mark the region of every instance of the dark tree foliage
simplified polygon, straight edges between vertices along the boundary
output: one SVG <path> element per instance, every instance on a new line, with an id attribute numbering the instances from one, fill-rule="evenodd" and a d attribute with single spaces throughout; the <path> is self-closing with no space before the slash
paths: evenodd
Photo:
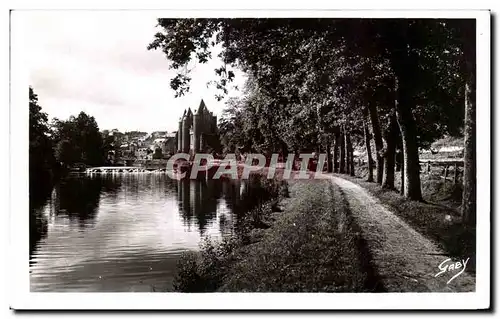
<path id="1" fill-rule="evenodd" d="M 214 47 L 221 48 L 219 56 L 223 64 L 214 71 L 217 80 L 212 82 L 220 91 L 216 98 L 223 98 L 229 84 L 234 78 L 234 67 L 242 70 L 250 77 L 253 88 L 240 103 L 238 121 L 253 122 L 250 126 L 236 133 L 243 126 L 228 120 L 223 123 L 222 129 L 233 127 L 231 136 L 244 139 L 239 144 L 244 148 L 259 147 L 268 149 L 283 145 L 294 151 L 325 148 L 325 141 L 332 140 L 340 126 L 349 132 L 354 143 L 363 139 L 363 111 L 368 107 L 372 121 L 372 132 L 377 143 L 376 157 L 379 183 L 383 170 L 380 137 L 395 136 L 391 120 L 395 116 L 399 134 L 392 146 L 402 149 L 404 173 L 404 195 L 411 199 L 421 200 L 418 150 L 429 147 L 432 142 L 444 135 L 463 135 L 464 106 L 466 74 L 463 67 L 463 31 L 471 24 L 470 20 L 412 19 L 332 19 L 316 18 L 288 19 L 158 19 L 160 30 L 148 48 L 162 50 L 178 72 L 170 85 L 180 96 L 189 90 L 190 77 L 188 66 L 190 62 L 205 63 L 210 59 Z M 392 167 L 385 171 L 393 175 Z"/>
<path id="2" fill-rule="evenodd" d="M 47 114 L 43 112 L 41 107 L 38 103 L 38 98 L 31 87 L 29 87 L 29 198 L 30 208 L 29 212 L 30 250 L 31 254 L 37 241 L 47 233 L 47 222 L 41 217 L 37 209 L 50 195 L 54 179 L 55 159 L 53 151 L 53 145 L 51 140 Z"/>
<path id="3" fill-rule="evenodd" d="M 29 163 L 30 189 L 33 190 L 33 186 L 44 181 L 50 181 L 52 175 L 52 171 L 55 165 L 55 159 L 53 149 L 53 145 L 48 124 L 48 118 L 47 114 L 43 112 L 41 107 L 38 103 L 38 98 L 31 87 L 29 87 Z"/>
<path id="4" fill-rule="evenodd" d="M 77 117 L 71 116 L 67 121 L 62 121 L 55 119 L 52 125 L 54 134 L 55 152 L 57 160 L 67 167 L 78 163 L 82 163 L 91 166 L 95 166 L 103 164 L 108 150 L 110 149 L 109 144 L 104 144 L 102 135 L 94 118 L 81 111 Z"/>
<path id="5" fill-rule="evenodd" d="M 160 148 L 155 148 L 153 155 L 153 159 L 161 159 L 163 158 L 162 149 Z"/>

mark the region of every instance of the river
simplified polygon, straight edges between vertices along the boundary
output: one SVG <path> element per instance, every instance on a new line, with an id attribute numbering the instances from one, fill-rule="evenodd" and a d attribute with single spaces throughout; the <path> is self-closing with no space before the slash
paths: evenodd
<path id="1" fill-rule="evenodd" d="M 30 272 L 31 291 L 118 292 L 138 292 L 171 291 L 177 261 L 183 252 L 198 249 L 200 241 L 207 236 L 219 239 L 233 233 L 238 217 L 244 212 L 247 199 L 241 196 L 250 185 L 242 181 L 216 180 L 203 181 L 187 180 L 179 181 L 168 178 L 165 174 L 144 174 L 138 173 L 89 176 L 83 174 L 68 176 L 56 184 L 41 203 L 30 208 Z"/>

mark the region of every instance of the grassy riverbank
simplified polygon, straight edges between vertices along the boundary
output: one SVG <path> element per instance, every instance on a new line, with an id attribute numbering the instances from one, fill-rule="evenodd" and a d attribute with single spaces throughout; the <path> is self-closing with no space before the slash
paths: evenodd
<path id="1" fill-rule="evenodd" d="M 370 257 L 357 227 L 348 214 L 348 207 L 341 194 L 329 180 L 316 180 L 314 181 L 291 181 L 289 185 L 290 198 L 278 197 L 278 201 L 269 201 L 260 205 L 246 215 L 242 222 L 244 225 L 237 235 L 220 243 L 205 241 L 200 252 L 184 255 L 180 262 L 174 288 L 178 291 L 235 291 L 344 292 L 381 291 L 369 262 Z"/>
<path id="2" fill-rule="evenodd" d="M 475 227 L 467 227 L 462 224 L 459 211 L 457 205 L 444 205 L 444 201 L 439 201 L 433 202 L 432 199 L 441 198 L 448 198 L 452 195 L 453 190 L 444 187 L 450 187 L 443 185 L 437 185 L 436 182 L 424 176 L 422 179 L 422 185 L 423 197 L 428 202 L 421 202 L 406 200 L 396 191 L 382 189 L 379 184 L 366 182 L 363 178 L 340 175 L 339 176 L 351 181 L 363 187 L 376 197 L 396 214 L 421 233 L 435 242 L 445 251 L 451 256 L 465 259 L 470 257 L 470 262 L 467 271 L 471 274 L 475 274 L 475 242 L 476 234 Z"/>
<path id="3" fill-rule="evenodd" d="M 428 202 L 431 202 L 454 210 L 458 213 L 459 212 L 462 198 L 462 191 L 461 178 L 456 185 L 452 180 L 451 173 L 447 180 L 442 179 L 442 168 L 437 167 L 433 167 L 429 173 L 425 172 L 420 175 L 423 199 Z M 368 175 L 367 165 L 356 166 L 356 176 L 366 179 Z M 395 175 L 395 181 L 394 185 L 396 190 L 400 190 L 401 184 L 401 174 L 398 170 Z M 374 178 L 376 181 L 376 171 L 374 168 Z"/>

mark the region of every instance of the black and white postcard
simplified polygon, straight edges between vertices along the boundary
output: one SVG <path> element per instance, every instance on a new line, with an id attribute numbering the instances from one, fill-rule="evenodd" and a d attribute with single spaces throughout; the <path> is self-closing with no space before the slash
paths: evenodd
<path id="1" fill-rule="evenodd" d="M 242 10 L 238 11 L 72 10 L 18 10 L 10 11 L 10 104 L 10 304 L 13 309 L 343 309 L 486 309 L 490 307 L 490 11 L 331 11 Z"/>

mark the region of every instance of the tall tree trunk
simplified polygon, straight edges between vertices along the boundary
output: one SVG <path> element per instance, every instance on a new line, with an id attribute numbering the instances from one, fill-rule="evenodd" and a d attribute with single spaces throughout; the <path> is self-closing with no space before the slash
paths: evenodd
<path id="1" fill-rule="evenodd" d="M 317 104 L 316 109 L 317 123 L 317 136 L 318 142 L 317 149 L 318 157 L 320 153 L 321 155 L 323 141 L 324 141 L 323 127 L 322 123 L 321 110 L 321 104 Z"/>
<path id="2" fill-rule="evenodd" d="M 350 151 L 349 147 L 350 143 L 350 138 L 349 133 L 344 127 L 344 134 L 345 140 L 344 145 L 345 149 L 344 153 L 345 157 L 345 173 L 348 174 L 350 173 L 350 163 L 351 165 L 350 156 Z"/>
<path id="3" fill-rule="evenodd" d="M 346 158 L 345 151 L 345 142 L 344 131 L 342 127 L 340 134 L 340 157 L 339 162 L 340 160 L 339 167 L 339 173 L 343 174 L 344 173 L 345 173 L 346 164 L 345 159 Z"/>
<path id="4" fill-rule="evenodd" d="M 346 173 L 352 175 L 350 176 L 354 176 L 354 166 L 353 149 L 351 140 L 350 133 L 346 132 L 346 161 L 348 164 L 347 166 Z"/>
<path id="5" fill-rule="evenodd" d="M 411 90 L 408 86 L 411 82 L 404 76 L 400 76 L 396 85 L 397 96 L 396 105 L 396 111 L 398 123 L 401 132 L 404 158 L 404 198 L 421 201 L 422 197 L 420 181 L 420 167 L 417 140 L 417 132 L 416 123 L 412 113 L 413 105 L 413 98 L 411 95 Z"/>
<path id="6" fill-rule="evenodd" d="M 339 133 L 335 133 L 334 147 L 333 154 L 333 168 L 335 173 L 338 173 L 339 171 L 339 165 L 338 161 L 340 142 L 340 135 Z"/>
<path id="7" fill-rule="evenodd" d="M 462 218 L 463 222 L 469 225 L 476 225 L 476 144 L 476 87 L 475 74 L 476 52 L 475 21 L 474 24 L 464 26 L 463 34 L 464 50 L 464 72 L 466 77 L 465 92 L 465 112 L 464 135 L 464 164 L 462 210 Z"/>
<path id="8" fill-rule="evenodd" d="M 395 164 L 396 168 L 395 167 L 396 172 L 400 172 L 401 170 L 401 151 L 399 146 L 396 146 Z M 399 128 L 400 127 L 396 128 L 399 129 Z"/>
<path id="9" fill-rule="evenodd" d="M 284 141 L 280 139 L 281 149 L 282 155 L 284 159 L 286 159 L 289 153 L 288 149 L 288 145 Z"/>
<path id="10" fill-rule="evenodd" d="M 404 195 L 404 190 L 405 186 L 404 179 L 404 152 L 401 152 L 401 173 L 400 171 L 401 177 L 401 181 L 400 194 L 403 195 Z"/>
<path id="11" fill-rule="evenodd" d="M 350 174 L 351 176 L 355 176 L 355 172 L 354 159 L 352 143 L 350 141 L 350 162 L 351 160 L 350 169 Z"/>
<path id="12" fill-rule="evenodd" d="M 395 165 L 395 155 L 397 132 L 398 127 L 394 116 L 391 116 L 389 120 L 389 125 L 385 133 L 386 147 L 384 154 L 384 171 L 382 187 L 386 189 L 394 189 Z"/>
<path id="13" fill-rule="evenodd" d="M 371 152 L 370 139 L 371 141 L 370 134 L 366 120 L 363 120 L 364 136 L 366 148 L 368 165 L 368 174 L 367 181 L 369 182 L 373 182 L 373 160 Z"/>
<path id="14" fill-rule="evenodd" d="M 475 89 L 473 86 L 471 79 L 468 79 L 466 84 L 465 93 L 465 116 L 464 139 L 464 163 L 463 186 L 462 211 L 462 216 L 463 222 L 470 225 L 474 225 L 476 222 L 476 182 L 475 137 L 476 126 L 475 119 Z"/>
<path id="15" fill-rule="evenodd" d="M 333 166 L 331 150 L 331 146 L 330 142 L 327 142 L 326 146 L 327 164 L 327 172 L 329 173 L 333 172 Z"/>
<path id="16" fill-rule="evenodd" d="M 389 59 L 395 75 L 395 107 L 397 119 L 401 134 L 404 157 L 404 197 L 408 199 L 417 200 L 422 200 L 422 195 L 420 181 L 420 168 L 417 139 L 417 129 L 415 120 L 412 112 L 415 106 L 413 91 L 415 79 L 419 72 L 418 65 L 418 56 L 410 50 L 408 30 L 410 21 L 404 20 L 395 20 L 389 22 L 388 35 L 387 42 L 390 55 Z"/>
<path id="17" fill-rule="evenodd" d="M 377 183 L 382 184 L 383 170 L 383 157 L 380 155 L 383 150 L 383 144 L 382 137 L 379 120 L 378 112 L 376 106 L 373 102 L 369 102 L 368 107 L 372 128 L 375 145 L 376 155 L 376 171 Z"/>

